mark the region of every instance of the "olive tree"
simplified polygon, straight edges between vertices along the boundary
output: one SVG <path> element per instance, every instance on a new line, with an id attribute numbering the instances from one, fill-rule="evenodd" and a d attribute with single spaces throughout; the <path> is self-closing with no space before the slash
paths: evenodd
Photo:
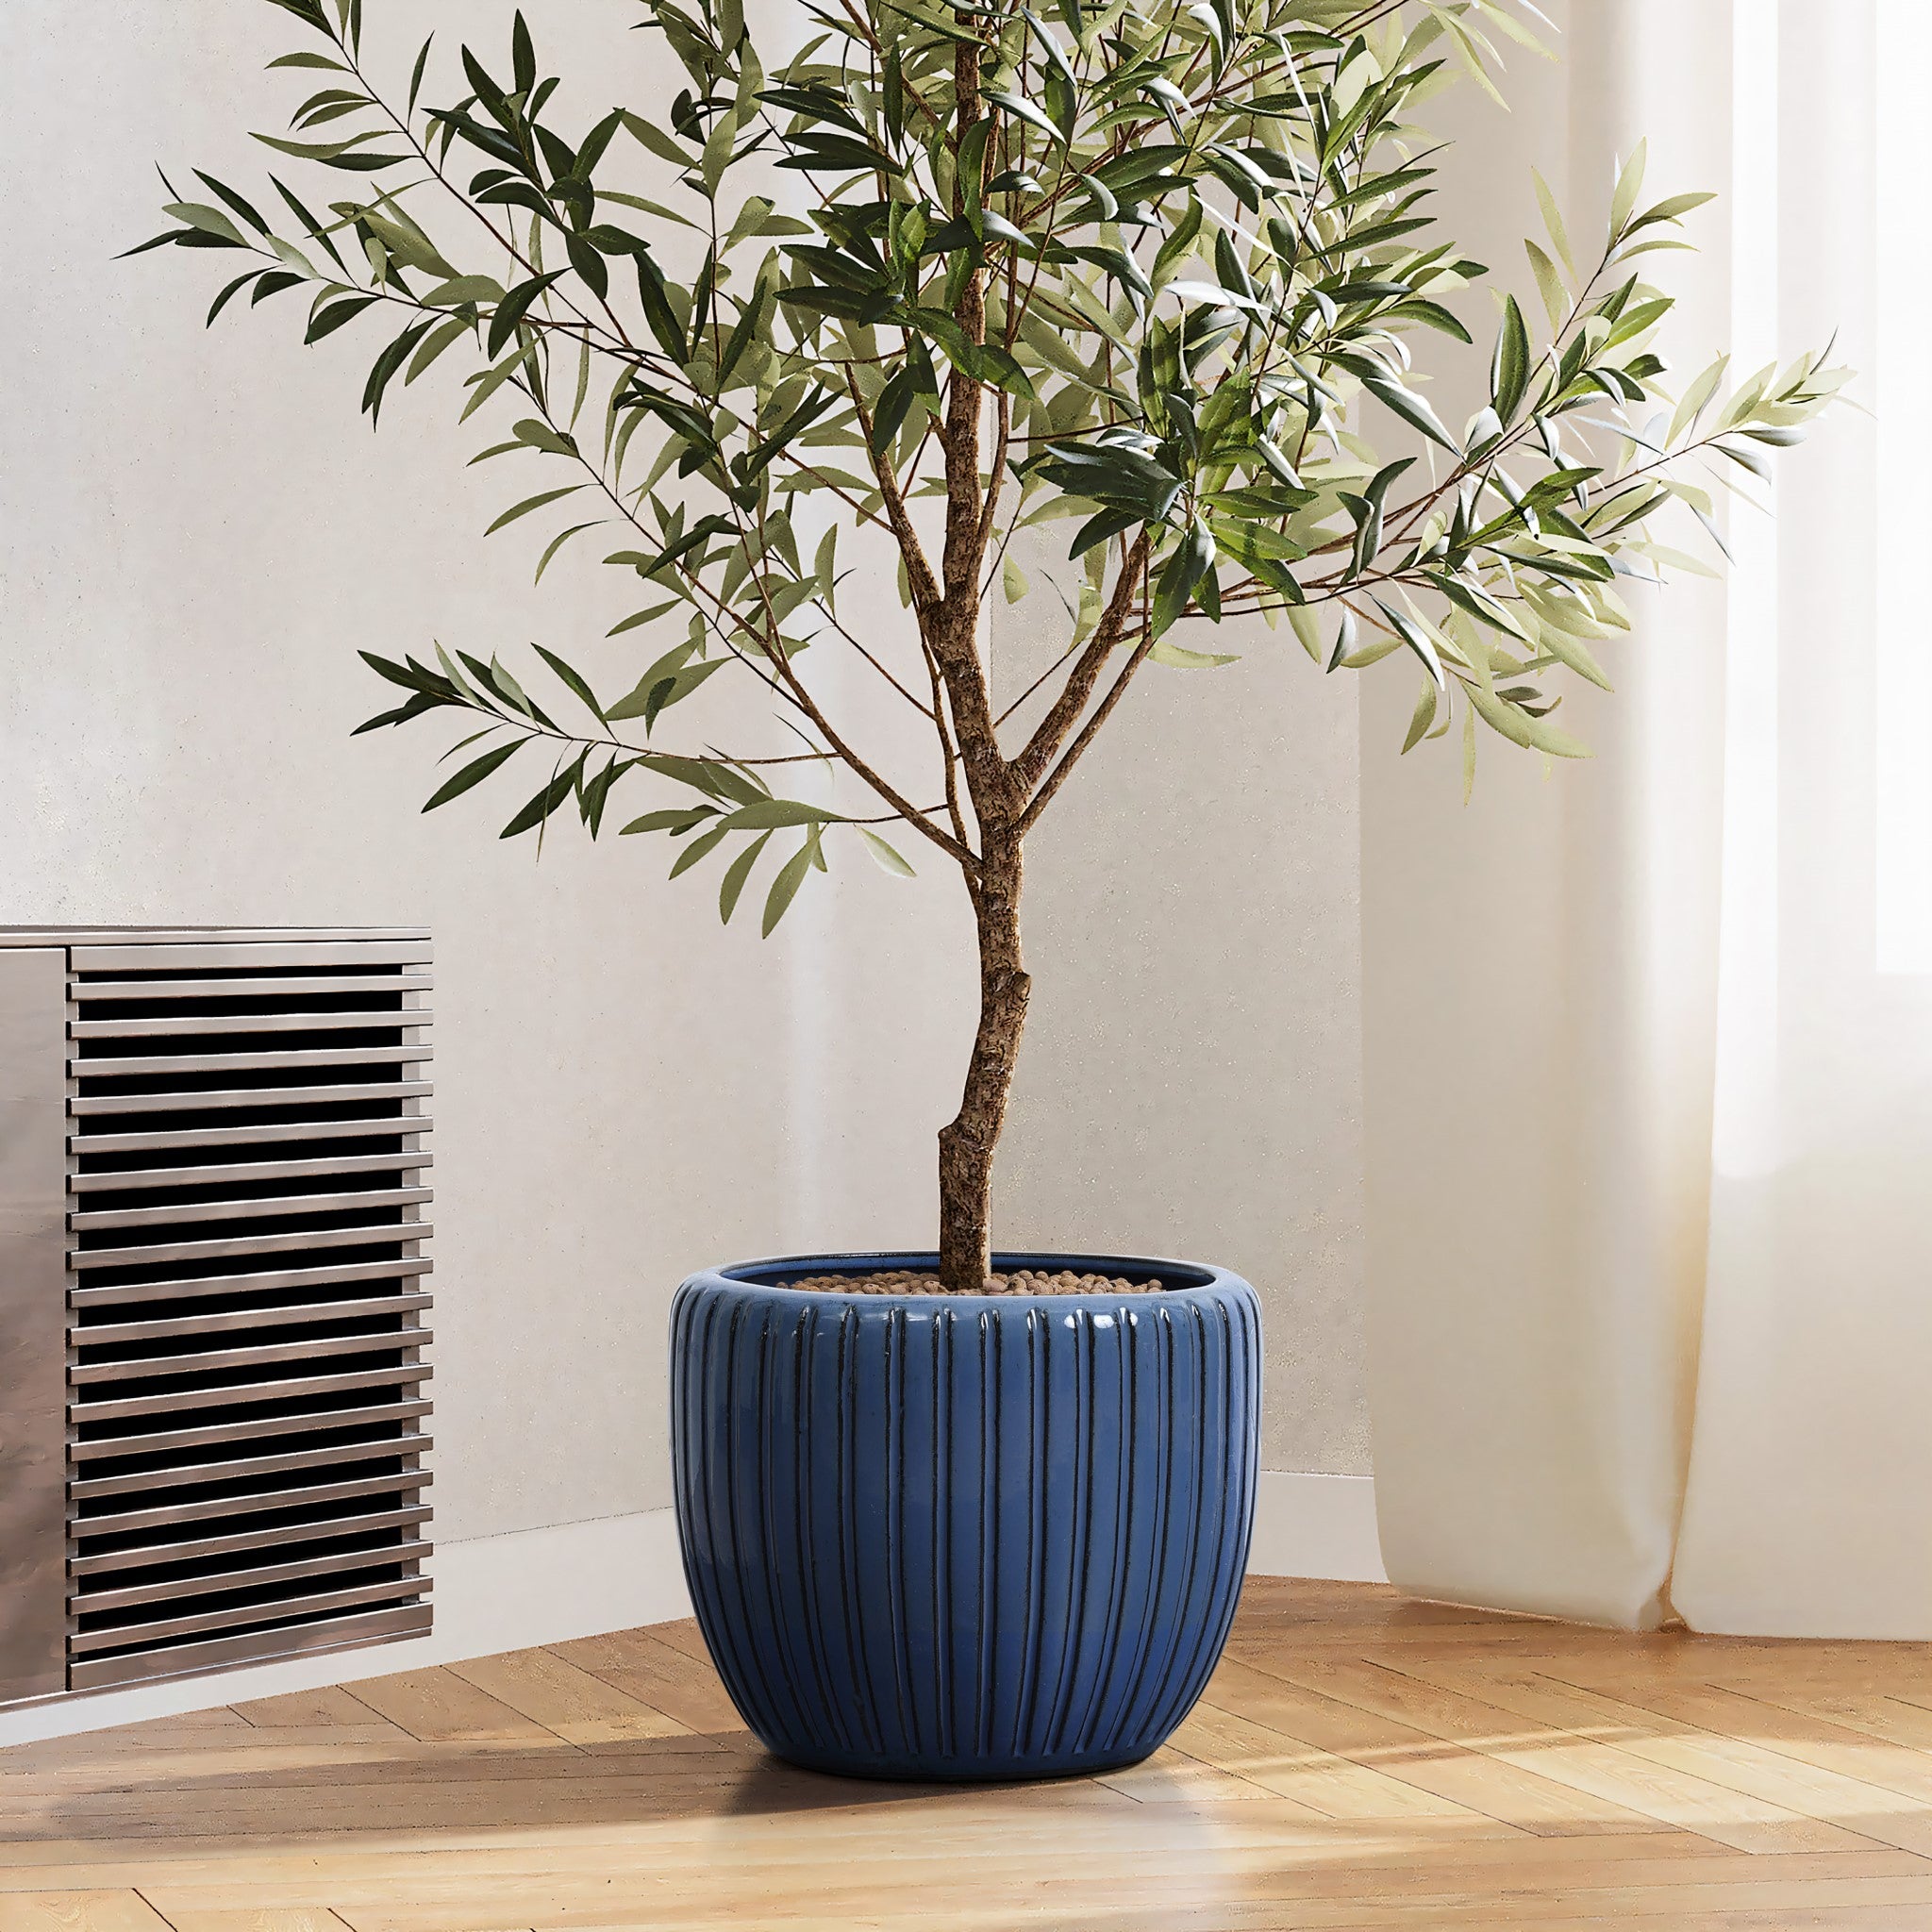
<path id="1" fill-rule="evenodd" d="M 247 256 L 210 309 L 299 294 L 311 344 L 351 326 L 381 333 L 360 402 L 370 418 L 439 362 L 463 370 L 462 418 L 502 423 L 482 455 L 536 473 L 491 527 L 541 532 L 538 571 L 592 531 L 644 600 L 611 634 L 651 638 L 628 691 L 603 697 L 564 652 L 512 672 L 492 653 L 363 654 L 405 697 L 362 729 L 456 713 L 468 755 L 425 809 L 540 760 L 541 782 L 503 828 L 512 838 L 570 811 L 596 837 L 617 785 L 657 784 L 662 800 L 620 825 L 674 841 L 673 875 L 712 864 L 725 920 L 758 877 L 768 934 L 809 874 L 846 841 L 900 873 L 920 851 L 958 868 L 977 927 L 980 1008 L 959 1109 L 939 1137 L 942 1286 L 973 1291 L 989 1271 L 991 1171 L 1029 999 L 1020 924 L 1024 842 L 1142 674 L 1202 674 L 1234 658 L 1202 645 L 1231 619 L 1258 617 L 1330 673 L 1405 655 L 1420 674 L 1405 750 L 1458 731 L 1467 773 L 1481 731 L 1552 758 L 1584 752 L 1553 719 L 1562 676 L 1607 687 L 1602 647 L 1630 626 L 1617 583 L 1698 564 L 1657 537 L 1664 512 L 1713 522 L 1713 471 L 1761 474 L 1766 448 L 1794 441 L 1843 377 L 1811 355 L 1727 389 L 1722 358 L 1679 387 L 1651 343 L 1672 302 L 1644 277 L 1703 194 L 1644 200 L 1642 150 L 1621 171 L 1603 237 L 1579 252 L 1545 192 L 1546 236 L 1526 244 L 1538 301 L 1470 292 L 1485 275 L 1435 223 L 1424 101 L 1458 74 L 1494 91 L 1500 43 L 1536 31 L 1500 0 L 807 0 L 791 54 L 762 58 L 738 0 L 633 0 L 682 82 L 666 113 L 610 104 L 605 73 L 559 85 L 521 16 L 499 54 L 461 50 L 445 85 L 433 42 L 385 80 L 363 57 L 363 0 L 269 0 L 306 33 L 275 65 L 308 86 L 287 132 L 256 137 L 288 162 L 254 198 L 209 175 L 150 242 Z M 1064 650 L 1044 676 L 1002 708 L 989 669 L 989 600 L 1028 593 L 1008 547 L 1017 532 L 1054 519 L 1069 525 L 1063 584 Z M 916 778 L 860 734 L 813 665 L 851 653 L 918 714 L 930 762 Z M 681 706 L 718 674 L 760 684 L 786 730 L 765 746 L 668 745 Z M 1411 352 L 1420 337 L 1487 358 L 1487 402 L 1459 428 L 1434 405 Z M 856 536 L 895 552 L 904 618 L 881 622 L 881 578 L 852 570 Z"/>

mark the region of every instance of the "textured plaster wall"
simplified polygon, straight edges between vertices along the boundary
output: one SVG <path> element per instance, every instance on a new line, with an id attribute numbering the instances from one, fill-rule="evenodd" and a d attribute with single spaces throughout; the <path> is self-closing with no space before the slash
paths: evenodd
<path id="1" fill-rule="evenodd" d="M 972 963 L 957 884 L 932 866 L 908 886 L 849 856 L 807 893 L 774 940 L 720 928 L 703 878 L 665 886 L 660 845 L 496 842 L 509 791 L 420 817 L 440 740 L 430 729 L 349 741 L 382 692 L 354 654 L 448 644 L 511 656 L 540 639 L 622 690 L 642 662 L 639 638 L 599 641 L 634 604 L 589 538 L 531 590 L 539 522 L 480 541 L 522 476 L 464 461 L 497 434 L 454 427 L 453 384 L 435 375 L 390 403 L 379 438 L 355 411 L 375 338 L 355 327 L 305 351 L 294 307 L 200 323 L 225 264 L 215 254 L 111 258 L 158 226 L 153 161 L 259 182 L 263 154 L 241 130 L 273 126 L 293 97 L 261 67 L 300 35 L 265 5 L 228 7 L 206 20 L 155 0 L 104 9 L 63 4 L 0 8 L 0 165 L 22 191 L 0 205 L 0 247 L 16 271 L 0 324 L 0 921 L 431 923 L 438 932 L 438 1504 L 446 1541 L 664 1503 L 663 1323 L 671 1288 L 694 1264 L 756 1252 L 930 1241 L 932 1133 L 953 1106 L 969 1017 Z M 1357 1329 L 1359 1158 L 1353 698 L 1265 632 L 1250 662 L 1219 674 L 1151 675 L 1035 844 L 1029 944 L 1039 987 L 1002 1188 L 1010 1239 L 1201 1254 L 1247 1272 L 1270 1302 L 1270 1466 L 1355 1473 L 1365 1466 Z M 542 10 L 557 68 L 602 80 L 580 110 L 652 98 L 666 77 L 620 6 Z M 499 43 L 510 8 L 497 0 L 389 0 L 370 11 L 371 56 L 405 70 L 427 27 Z M 1012 611 L 997 626 L 1002 675 L 1037 643 Z M 736 704 L 719 677 L 695 730 L 724 737 Z M 901 725 L 855 682 L 868 734 L 890 748 Z M 904 621 L 879 569 L 879 627 Z"/>

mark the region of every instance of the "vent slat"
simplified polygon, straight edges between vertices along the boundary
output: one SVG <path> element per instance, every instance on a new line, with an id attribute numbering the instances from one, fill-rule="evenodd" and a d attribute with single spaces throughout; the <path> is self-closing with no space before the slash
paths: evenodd
<path id="1" fill-rule="evenodd" d="M 334 1482 L 210 1498 L 150 1508 L 81 1518 L 75 1529 L 83 1545 L 108 1537 L 163 1532 L 221 1519 L 270 1511 L 281 1513 L 329 1504 L 428 1489 L 432 1474 L 425 1470 L 412 1470 Z M 83 1560 L 97 1570 L 110 1566 L 132 1550 L 74 1559 L 76 1570 Z M 353 1528 L 366 1522 L 366 1514 L 327 1518 L 332 1524 Z M 158 1541 L 134 1545 L 133 1549 L 173 1549 L 176 1544 Z M 260 1533 L 274 1535 L 276 1525 L 270 1525 Z"/>
<path id="2" fill-rule="evenodd" d="M 284 941 L 73 946 L 70 950 L 70 968 L 77 974 L 130 974 L 269 968 L 312 969 L 342 967 L 427 966 L 433 951 L 426 936 L 308 943 Z"/>
<path id="3" fill-rule="evenodd" d="M 249 1196 L 208 1202 L 70 1212 L 69 1228 L 76 1234 L 98 1230 L 247 1219 L 301 1216 L 425 1203 L 434 1198 L 432 1189 L 416 1187 L 284 1196 Z M 92 1265 L 87 1251 L 81 1251 L 79 1265 Z"/>
<path id="4" fill-rule="evenodd" d="M 251 1441 L 419 1420 L 433 1411 L 433 1403 L 425 1396 L 402 1400 L 343 1408 L 319 1408 L 238 1422 L 232 1421 L 129 1435 L 101 1436 L 69 1442 L 69 1458 L 75 1463 L 219 1449 Z M 98 1486 L 114 1478 L 77 1478 L 74 1491 L 83 1493 L 104 1493 Z M 99 1420 L 99 1410 L 91 1405 L 89 1419 Z M 152 1480 L 159 1484 L 169 1479 L 157 1474 Z"/>
<path id="5" fill-rule="evenodd" d="M 232 1309 L 208 1314 L 119 1324 L 77 1325 L 70 1329 L 70 1342 L 78 1349 L 235 1332 L 269 1327 L 318 1324 L 408 1312 L 428 1307 L 433 1298 L 425 1292 L 320 1303 L 300 1303 L 285 1307 Z"/>
<path id="6" fill-rule="evenodd" d="M 110 1267 L 135 1267 L 178 1261 L 195 1262 L 224 1257 L 359 1245 L 392 1244 L 427 1239 L 433 1230 L 427 1222 L 401 1220 L 373 1226 L 307 1232 L 267 1234 L 208 1241 L 73 1252 L 74 1266 L 88 1270 Z"/>
<path id="7" fill-rule="evenodd" d="M 408 1279 L 434 1272 L 430 1258 L 418 1257 L 401 1259 L 208 1276 L 192 1279 L 140 1282 L 105 1286 L 79 1285 L 69 1289 L 69 1307 L 75 1310 L 267 1291 L 279 1289 L 304 1290 L 327 1285 L 397 1278 L 400 1290 Z"/>
<path id="8" fill-rule="evenodd" d="M 368 1155 L 344 1155 L 267 1162 L 112 1171 L 71 1175 L 69 1191 L 78 1194 L 158 1191 L 180 1187 L 249 1186 L 276 1180 L 424 1170 L 433 1165 L 433 1156 L 425 1151 Z"/>
<path id="9" fill-rule="evenodd" d="M 195 1391 L 186 1406 L 197 1412 L 217 1407 L 278 1403 L 308 1395 L 327 1395 L 417 1383 L 429 1378 L 428 1364 L 415 1363 L 393 1368 L 283 1379 L 231 1388 Z M 185 1401 L 179 1392 L 134 1397 L 119 1397 L 69 1405 L 70 1419 L 77 1424 L 166 1415 L 181 1411 Z M 325 1420 L 310 1423 L 310 1426 L 329 1426 Z"/>
<path id="10" fill-rule="evenodd" d="M 284 1071 L 346 1069 L 368 1066 L 426 1062 L 433 1057 L 427 1044 L 396 1046 L 324 1048 L 252 1053 L 181 1054 L 103 1058 L 75 1057 L 70 1059 L 70 1073 L 78 1079 L 155 1075 L 179 1076 L 194 1074 L 240 1074 L 255 1071 Z"/>
<path id="11" fill-rule="evenodd" d="M 429 1592 L 433 1580 L 427 1576 L 407 1576 L 391 1582 L 370 1585 L 149 1623 L 75 1633 L 69 1642 L 76 1659 L 161 1639 L 233 1629 L 239 1624 L 315 1616 L 331 1610 L 413 1598 Z"/>
<path id="12" fill-rule="evenodd" d="M 253 1455 L 226 1462 L 193 1462 L 140 1476 L 105 1476 L 73 1486 L 75 1502 L 108 1501 L 117 1495 L 143 1495 L 155 1488 L 231 1485 L 259 1476 L 299 1476 L 301 1480 L 287 1490 L 265 1490 L 200 1499 L 190 1503 L 156 1503 L 147 1508 L 129 1508 L 75 1520 L 75 1536 L 110 1536 L 173 1523 L 199 1523 L 219 1515 L 245 1515 L 256 1508 L 298 1508 L 357 1495 L 374 1495 L 382 1490 L 428 1490 L 432 1477 L 426 1467 L 375 1476 L 345 1476 L 335 1482 L 315 1482 L 315 1470 L 427 1456 L 436 1440 L 412 1429 L 404 1436 L 389 1436 L 372 1443 L 330 1443 L 326 1449 L 284 1449 L 280 1455 Z"/>
<path id="13" fill-rule="evenodd" d="M 408 1113 L 329 1121 L 309 1121 L 189 1129 L 173 1129 L 108 1133 L 90 1132 L 70 1137 L 70 1149 L 81 1156 L 172 1151 L 362 1138 L 366 1139 L 428 1134 L 435 1123 L 428 1115 Z"/>
<path id="14" fill-rule="evenodd" d="M 272 1524 L 256 1530 L 128 1547 L 99 1557 L 77 1557 L 70 1563 L 70 1574 L 76 1577 L 174 1562 L 239 1554 L 284 1543 L 292 1545 L 352 1534 L 383 1532 L 412 1527 L 427 1520 L 433 1512 L 428 1505 L 412 1505 L 355 1517 L 298 1524 Z"/>
<path id="15" fill-rule="evenodd" d="M 430 1082 L 400 1080 L 330 1086 L 303 1086 L 217 1091 L 179 1090 L 162 1093 L 70 1097 L 68 1114 L 76 1118 L 162 1112 L 172 1113 L 246 1108 L 279 1109 L 375 1101 L 397 1101 L 430 1094 Z M 278 1137 L 291 1138 L 292 1126 Z"/>
<path id="16" fill-rule="evenodd" d="M 127 1019 L 70 1022 L 68 1032 L 71 1040 L 170 1038 L 179 1036 L 215 1038 L 226 1035 L 375 1030 L 393 1026 L 422 1027 L 435 1024 L 431 1009 L 397 1008 L 379 1011 L 337 1009 L 326 1011 L 210 1015 L 171 1015 Z M 76 1064 L 81 1071 L 97 1072 L 101 1062 L 82 1058 Z M 379 985 L 372 990 L 387 994 L 389 990 Z"/>
<path id="17" fill-rule="evenodd" d="M 351 974 L 247 978 L 96 980 L 78 982 L 72 989 L 73 999 L 84 1005 L 108 1001 L 173 1002 L 178 1000 L 309 996 L 327 993 L 381 994 L 427 991 L 434 986 L 431 975 L 398 973 L 375 976 Z"/>
<path id="18" fill-rule="evenodd" d="M 74 1658 L 69 1671 L 70 1686 L 76 1691 L 104 1690 L 128 1684 L 201 1674 L 273 1656 L 311 1655 L 403 1640 L 428 1632 L 433 1624 L 427 1601 L 407 1601 L 395 1607 L 338 1615 L 311 1615 L 303 1621 L 284 1620 L 272 1626 L 268 1635 L 252 1633 L 239 1637 L 211 1636 L 157 1648 L 142 1647 L 125 1655 Z M 430 1583 L 425 1578 L 421 1589 L 426 1592 Z"/>
<path id="19" fill-rule="evenodd" d="M 192 1602 L 195 1598 L 237 1590 L 264 1591 L 323 1577 L 423 1560 L 432 1552 L 429 1542 L 418 1541 L 229 1571 L 217 1570 L 200 1575 L 111 1588 L 70 1590 L 70 1607 L 80 1617 L 144 1606 Z"/>
<path id="20" fill-rule="evenodd" d="M 184 1377 L 194 1374 L 392 1352 L 424 1346 L 432 1339 L 430 1330 L 407 1325 L 391 1330 L 236 1348 L 200 1351 L 101 1363 L 79 1362 L 70 1366 L 69 1382 L 75 1388 L 110 1386 L 124 1382 Z M 178 1406 L 194 1406 L 205 1399 L 205 1391 L 181 1389 L 166 1398 Z M 75 1413 L 87 1413 L 84 1405 Z"/>

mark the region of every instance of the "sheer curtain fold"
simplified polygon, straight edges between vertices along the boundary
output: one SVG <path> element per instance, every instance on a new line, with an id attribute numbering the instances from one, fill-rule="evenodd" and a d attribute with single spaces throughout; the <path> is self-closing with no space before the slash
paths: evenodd
<path id="1" fill-rule="evenodd" d="M 1845 408 L 1780 465 L 1768 514 L 1731 512 L 1731 575 L 1634 600 L 1639 627 L 1613 668 L 1619 693 L 1566 703 L 1597 758 L 1549 775 L 1491 754 L 1465 811 L 1448 772 L 1386 755 L 1407 692 L 1366 694 L 1363 826 L 1371 1393 L 1385 1561 L 1393 1581 L 1423 1593 L 1642 1628 L 1678 1612 L 1695 1627 L 1742 1632 L 1932 1637 L 1932 1242 L 1921 1207 L 1932 1167 L 1932 802 L 1923 744 L 1932 715 L 1926 621 L 1885 575 L 1924 549 L 1924 517 L 1888 546 L 1882 502 L 1919 485 L 1903 375 L 1887 385 L 1882 344 L 1918 345 L 1885 320 L 1909 292 L 1880 284 L 1885 144 L 1916 133 L 1924 109 L 1896 80 L 1918 0 L 1740 0 L 1691 9 L 1656 0 L 1575 5 L 1560 15 L 1561 68 L 1520 76 L 1509 121 L 1458 107 L 1481 178 L 1448 184 L 1491 262 L 1510 260 L 1537 218 L 1515 178 L 1541 164 L 1586 233 L 1606 205 L 1617 159 L 1647 135 L 1657 192 L 1717 187 L 1724 199 L 1696 219 L 1701 255 L 1652 258 L 1682 300 L 1670 346 L 1685 368 L 1701 344 L 1734 343 L 1740 374 L 1836 335 L 1881 424 Z"/>

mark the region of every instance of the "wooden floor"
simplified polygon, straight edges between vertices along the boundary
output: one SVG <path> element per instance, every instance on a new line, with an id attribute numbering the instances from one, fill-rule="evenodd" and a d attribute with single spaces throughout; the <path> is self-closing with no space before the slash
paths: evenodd
<path id="1" fill-rule="evenodd" d="M 1171 1749 L 1124 1774 L 1029 1788 L 954 1790 L 856 1784 L 796 1771 L 767 1759 L 743 1734 L 688 1624 L 603 1638 L 0 1753 L 0 1932 L 516 1932 L 552 1926 L 936 1932 L 1250 1932 L 1250 1928 L 1620 1927 L 1932 1932 L 1932 1646 L 1769 1643 L 1613 1634 L 1421 1606 L 1372 1587 L 1251 1581 L 1227 1660 Z"/>

